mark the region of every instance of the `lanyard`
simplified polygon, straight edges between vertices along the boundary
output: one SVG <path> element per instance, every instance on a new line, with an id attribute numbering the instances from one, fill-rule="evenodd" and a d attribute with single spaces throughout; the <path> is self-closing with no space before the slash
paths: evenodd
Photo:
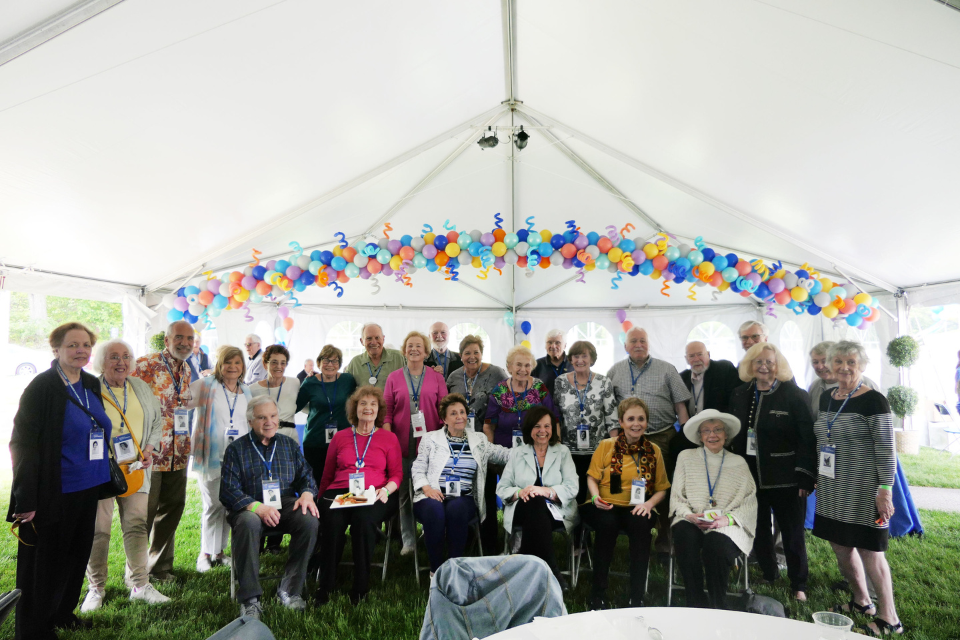
<path id="1" fill-rule="evenodd" d="M 449 351 L 442 354 L 438 351 L 434 350 L 436 354 L 436 359 L 438 363 L 442 365 L 444 374 L 446 376 L 449 359 Z"/>
<path id="2" fill-rule="evenodd" d="M 640 459 L 641 457 L 639 451 L 636 455 L 630 454 L 632 459 L 635 462 L 635 466 L 638 477 L 641 477 L 641 472 Z"/>
<path id="3" fill-rule="evenodd" d="M 378 379 L 380 371 L 381 371 L 384 365 L 383 361 L 374 373 L 370 361 L 366 363 L 370 376 Z"/>
<path id="4" fill-rule="evenodd" d="M 704 385 L 703 379 L 700 382 L 700 393 L 698 394 L 696 390 L 696 383 L 691 383 L 691 389 L 693 393 L 693 409 L 695 413 L 698 409 L 700 397 L 703 395 Z"/>
<path id="5" fill-rule="evenodd" d="M 863 383 L 861 380 L 857 387 L 850 393 L 846 396 L 832 420 L 828 419 L 826 420 L 827 432 L 827 439 L 829 443 L 832 439 L 832 427 L 838 418 L 840 414 L 849 400 L 861 387 Z M 828 400 L 828 407 L 827 412 L 830 413 L 830 406 L 832 403 L 832 393 Z"/>
<path id="6" fill-rule="evenodd" d="M 578 397 L 579 407 L 581 419 L 583 419 L 585 408 L 586 395 L 593 377 L 591 372 L 582 394 L 581 393 L 576 377 L 576 373 L 574 373 L 574 383 L 576 392 Z"/>
<path id="7" fill-rule="evenodd" d="M 124 416 L 126 412 L 127 401 L 128 397 L 127 384 L 126 379 L 124 379 L 124 384 L 123 388 L 124 394 L 124 399 L 121 412 Z M 120 403 L 111 388 L 111 386 L 108 381 L 106 385 L 108 392 L 116 405 L 119 407 Z"/>
<path id="8" fill-rule="evenodd" d="M 331 419 L 333 418 L 334 414 L 334 402 L 331 401 L 329 396 L 326 391 L 325 384 L 321 374 L 320 380 L 321 386 L 325 397 L 327 401 Z M 336 400 L 338 383 L 339 379 L 339 375 L 336 376 L 334 383 L 334 401 Z M 278 396 L 279 399 L 279 393 Z"/>
<path id="9" fill-rule="evenodd" d="M 514 407 L 516 408 L 519 414 L 518 421 L 518 425 L 521 425 L 523 421 L 523 411 L 519 409 L 517 395 L 513 388 L 512 377 L 509 380 L 509 387 L 512 394 Z M 529 389 L 522 390 L 521 400 L 525 397 L 526 393 Z"/>
<path id="10" fill-rule="evenodd" d="M 234 398 L 233 404 L 231 407 L 229 398 L 225 384 L 221 383 L 225 397 L 225 400 L 229 411 L 230 417 L 230 424 L 232 428 L 234 421 L 234 412 L 239 398 L 240 392 L 240 383 L 238 379 L 237 384 L 237 392 Z"/>
<path id="11" fill-rule="evenodd" d="M 412 397 L 416 410 L 419 411 L 419 402 L 420 392 L 425 375 L 426 367 L 420 375 L 416 389 L 413 385 L 413 374 L 409 372 L 409 367 L 405 367 L 405 372 L 409 380 L 412 393 Z"/>
<path id="12" fill-rule="evenodd" d="M 282 388 L 285 381 L 285 377 L 283 377 L 279 386 L 278 395 L 276 400 L 278 409 L 279 411 L 280 401 L 280 396 L 282 392 Z M 268 398 L 269 394 L 270 386 L 269 377 L 268 376 L 267 381 Z"/>
<path id="13" fill-rule="evenodd" d="M 761 392 L 755 382 L 754 386 L 755 398 L 755 406 L 758 406 Z M 777 389 L 780 380 L 775 380 L 771 386 L 771 388 L 764 393 L 771 393 Z"/>
<path id="14" fill-rule="evenodd" d="M 533 453 L 535 461 L 535 465 L 537 470 L 538 478 L 540 481 L 542 487 L 544 482 L 543 477 L 543 467 L 541 467 L 537 454 L 534 448 Z"/>
<path id="15" fill-rule="evenodd" d="M 369 436 L 362 457 L 360 456 L 357 444 L 357 436 L 356 429 L 354 426 L 353 433 L 353 441 L 355 450 L 356 460 L 355 465 L 357 469 L 363 468 L 365 463 L 364 461 L 371 442 L 372 442 L 372 437 L 376 430 L 376 426 Z"/>
<path id="16" fill-rule="evenodd" d="M 547 362 L 555 374 L 555 378 L 560 376 L 564 372 L 566 368 L 567 362 L 564 355 L 559 366 L 560 367 L 554 367 L 550 361 L 549 356 L 547 358 Z"/>
<path id="17" fill-rule="evenodd" d="M 174 374 L 173 370 L 171 366 L 164 355 L 161 352 L 160 356 L 166 367 L 171 377 L 175 391 L 177 404 L 180 405 L 181 403 L 180 398 L 181 390 L 182 378 L 178 379 Z"/>
<path id="18" fill-rule="evenodd" d="M 89 394 L 85 386 L 82 385 L 82 375 L 80 382 L 84 390 L 84 398 L 81 399 L 75 387 L 71 384 L 70 384 L 58 361 L 57 366 L 58 372 L 66 386 L 71 390 L 79 402 L 84 402 L 94 430 L 102 430 L 90 412 Z"/>
<path id="19" fill-rule="evenodd" d="M 472 392 L 480 373 L 480 368 L 474 377 L 473 380 L 468 382 L 468 379 L 465 372 L 465 366 L 462 375 L 463 375 L 464 385 L 466 392 L 466 397 L 468 408 L 471 401 Z"/>
<path id="20" fill-rule="evenodd" d="M 703 451 L 703 455 L 710 499 L 711 506 L 715 506 L 715 502 L 713 498 L 714 491 L 719 481 L 720 475 L 722 472 L 722 468 L 725 458 L 725 450 L 723 450 L 720 466 L 715 482 L 711 483 L 709 472 L 707 465 L 706 449 L 704 446 Z"/>
<path id="21" fill-rule="evenodd" d="M 645 371 L 649 367 L 651 360 L 649 356 L 648 357 L 647 362 L 642 366 L 636 376 L 634 377 L 633 373 L 634 369 L 634 365 L 632 361 L 628 357 L 629 368 L 630 366 L 631 384 L 632 390 L 636 389 L 637 382 L 638 382 Z"/>
<path id="22" fill-rule="evenodd" d="M 253 437 L 253 432 L 251 431 L 249 435 L 250 439 L 253 444 L 255 450 L 263 462 L 268 471 L 269 481 L 273 481 L 272 474 L 272 465 L 275 453 L 276 453 L 276 438 L 274 440 L 269 462 L 266 460 L 264 456 L 260 451 Z"/>
<path id="23" fill-rule="evenodd" d="M 451 456 L 453 460 L 453 468 L 457 467 L 458 462 L 464 451 L 468 446 L 468 442 L 462 442 L 459 449 L 455 454 L 453 445 L 448 440 L 448 447 L 450 448 Z"/>

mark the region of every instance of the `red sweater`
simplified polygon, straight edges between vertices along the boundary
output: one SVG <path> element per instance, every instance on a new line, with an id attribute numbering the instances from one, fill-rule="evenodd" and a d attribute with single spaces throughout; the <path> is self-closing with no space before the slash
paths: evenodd
<path id="1" fill-rule="evenodd" d="M 402 457 L 400 447 L 395 435 L 383 429 L 378 429 L 370 436 L 358 435 L 356 439 L 357 450 L 362 457 L 369 438 L 373 438 L 364 460 L 365 466 L 361 469 L 365 475 L 364 483 L 367 488 L 372 484 L 379 490 L 391 480 L 399 487 L 402 477 Z M 347 489 L 349 485 L 349 475 L 357 471 L 356 464 L 358 458 L 354 446 L 354 428 L 338 431 L 329 444 L 322 477 L 319 483 L 319 492 L 321 496 L 327 491 L 333 489 Z"/>

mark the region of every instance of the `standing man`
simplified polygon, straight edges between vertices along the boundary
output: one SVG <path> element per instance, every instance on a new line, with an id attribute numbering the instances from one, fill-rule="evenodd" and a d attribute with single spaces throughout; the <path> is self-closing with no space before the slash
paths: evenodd
<path id="1" fill-rule="evenodd" d="M 148 563 L 148 570 L 154 580 L 164 582 L 174 579 L 172 572 L 174 556 L 175 536 L 185 505 L 188 460 L 191 451 L 189 411 L 185 407 L 190 398 L 191 372 L 185 361 L 192 355 L 195 336 L 194 328 L 184 320 L 169 324 L 166 332 L 163 351 L 138 358 L 133 375 L 148 384 L 161 405 L 162 427 L 159 448 L 154 453 L 148 502 L 146 528 L 148 533 L 152 532 Z"/>
<path id="2" fill-rule="evenodd" d="M 314 377 L 314 362 L 311 358 L 304 361 L 304 367 L 302 371 L 296 375 L 301 384 L 301 387 L 306 377 Z"/>
<path id="3" fill-rule="evenodd" d="M 361 342 L 366 352 L 355 356 L 346 368 L 346 372 L 352 374 L 359 386 L 372 385 L 383 391 L 389 374 L 403 367 L 406 361 L 400 351 L 384 348 L 384 337 L 381 326 L 374 323 L 368 323 L 363 326 L 361 337 Z"/>
<path id="4" fill-rule="evenodd" d="M 644 400 L 649 408 L 648 424 L 645 437 L 660 448 L 661 452 L 669 452 L 669 444 L 677 432 L 674 425 L 678 420 L 681 428 L 689 418 L 687 403 L 692 397 L 673 364 L 649 356 L 649 342 L 647 333 L 644 329 L 635 327 L 628 332 L 625 347 L 629 357 L 613 365 L 607 374 L 614 386 L 614 394 L 618 404 L 628 397 L 638 397 Z M 669 535 L 670 521 L 667 508 L 660 508 L 658 518 L 658 534 L 654 546 L 660 560 L 669 559 L 670 547 Z M 669 501 L 669 492 L 664 500 Z"/>
<path id="5" fill-rule="evenodd" d="M 195 381 L 209 374 L 210 370 L 209 362 L 207 353 L 201 348 L 201 337 L 199 333 L 195 335 L 193 351 L 187 362 L 191 370 L 191 379 Z"/>
<path id="6" fill-rule="evenodd" d="M 547 355 L 537 360 L 532 376 L 541 380 L 546 386 L 552 398 L 554 394 L 554 386 L 556 378 L 566 373 L 574 371 L 572 365 L 566 357 L 565 348 L 565 336 L 559 329 L 551 329 L 546 336 L 546 347 Z"/>
<path id="7" fill-rule="evenodd" d="M 745 352 L 749 350 L 752 346 L 759 343 L 768 341 L 768 335 L 766 327 L 763 324 L 756 321 L 746 321 L 740 327 L 738 332 L 742 347 Z"/>
<path id="8" fill-rule="evenodd" d="M 444 379 L 452 372 L 462 367 L 463 365 L 459 354 L 447 348 L 448 344 L 448 327 L 445 323 L 437 321 L 430 328 L 430 334 L 433 347 L 429 356 L 424 363 L 443 375 Z"/>
<path id="9" fill-rule="evenodd" d="M 261 341 L 259 336 L 255 334 L 250 334 L 245 337 L 244 346 L 248 355 L 248 361 L 246 364 L 246 374 L 244 382 L 248 386 L 256 382 L 263 380 L 267 378 L 267 373 L 262 361 L 262 356 Z"/>

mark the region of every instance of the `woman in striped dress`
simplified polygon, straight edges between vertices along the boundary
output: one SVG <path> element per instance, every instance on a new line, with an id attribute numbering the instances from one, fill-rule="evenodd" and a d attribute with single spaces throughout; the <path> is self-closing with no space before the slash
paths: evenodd
<path id="1" fill-rule="evenodd" d="M 856 612 L 875 617 L 863 630 L 877 637 L 903 633 L 903 626 L 898 617 L 894 604 L 891 572 L 884 553 L 888 544 L 888 523 L 893 514 L 892 487 L 896 472 L 892 414 L 886 397 L 863 384 L 862 375 L 868 363 L 866 351 L 858 342 L 842 341 L 830 347 L 828 360 L 840 386 L 820 398 L 820 413 L 815 426 L 819 458 L 816 511 L 813 534 L 830 542 L 842 571 L 853 591 L 850 601 L 834 609 L 847 614 Z M 865 570 L 877 590 L 879 604 L 872 603 L 867 590 Z"/>

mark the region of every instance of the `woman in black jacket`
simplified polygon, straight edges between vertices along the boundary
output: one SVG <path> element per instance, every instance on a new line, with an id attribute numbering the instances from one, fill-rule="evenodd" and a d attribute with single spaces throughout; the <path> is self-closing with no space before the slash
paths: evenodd
<path id="1" fill-rule="evenodd" d="M 807 496 L 813 491 L 815 479 L 816 445 L 807 393 L 791 382 L 793 374 L 784 356 L 774 344 L 757 343 L 749 349 L 740 364 L 740 379 L 747 383 L 734 390 L 729 411 L 745 426 L 732 442 L 731 451 L 746 458 L 757 486 L 758 517 L 754 551 L 766 580 L 771 582 L 779 578 L 779 567 L 775 556 L 770 517 L 771 509 L 781 531 L 791 588 L 797 601 L 804 601 L 808 571 L 804 532 L 805 506 Z"/>
<path id="2" fill-rule="evenodd" d="M 78 603 L 85 570 L 92 546 L 100 486 L 109 480 L 108 452 L 104 449 L 111 440 L 111 423 L 103 409 L 98 378 L 81 370 L 89 361 L 97 337 L 80 323 L 68 323 L 56 328 L 50 335 L 50 344 L 56 357 L 49 370 L 39 375 L 28 385 L 20 399 L 10 443 L 13 466 L 13 481 L 8 520 L 18 526 L 19 538 L 16 587 L 23 591 L 17 606 L 15 638 L 19 640 L 56 640 L 56 628 L 66 629 L 92 626 L 88 621 L 81 621 L 73 612 Z"/>

